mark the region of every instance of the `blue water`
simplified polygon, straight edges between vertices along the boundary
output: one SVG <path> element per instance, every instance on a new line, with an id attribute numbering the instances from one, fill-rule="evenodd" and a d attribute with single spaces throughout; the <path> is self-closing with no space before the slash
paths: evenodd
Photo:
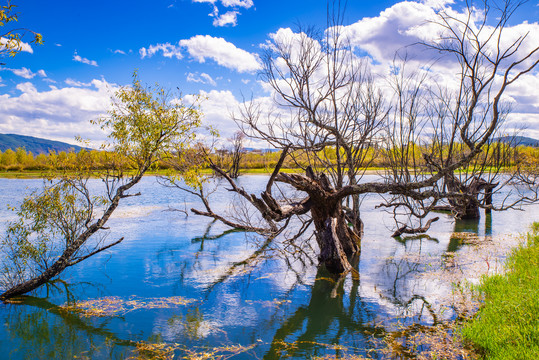
<path id="1" fill-rule="evenodd" d="M 442 257 L 445 253 L 465 249 L 450 238 L 453 231 L 473 231 L 482 236 L 523 232 L 531 222 L 539 219 L 536 205 L 524 211 L 510 211 L 483 216 L 479 222 L 457 223 L 444 214 L 429 232 L 431 238 L 399 242 L 391 237 L 391 216 L 373 208 L 381 201 L 375 197 L 364 198 L 361 216 L 366 225 L 361 254 L 357 264 L 359 278 L 350 276 L 338 285 L 325 270 L 317 266 L 315 254 L 295 255 L 283 251 L 285 246 L 277 239 L 269 245 L 261 237 L 241 232 L 230 232 L 220 236 L 228 228 L 206 218 L 173 210 L 200 207 L 194 197 L 160 186 L 153 177 L 145 177 L 137 187 L 142 196 L 126 199 L 109 223 L 111 229 L 106 235 L 109 241 L 125 236 L 122 243 L 65 271 L 56 282 L 36 291 L 21 304 L 0 304 L 0 347 L 3 359 L 132 358 L 180 358 L 205 352 L 217 357 L 243 359 L 312 358 L 318 356 L 356 354 L 382 358 L 379 340 L 403 321 L 430 324 L 435 320 L 417 306 L 418 295 L 427 298 L 441 286 L 447 291 L 452 284 L 431 284 L 417 280 L 422 268 L 410 255 Z M 150 301 L 180 296 L 189 303 L 170 307 L 132 308 L 115 315 L 96 317 L 63 310 L 60 306 L 80 301 L 117 297 L 122 301 Z M 0 179 L 0 214 L 3 228 L 15 218 L 5 205 L 17 206 L 24 195 L 41 186 L 42 180 L 22 180 Z M 229 207 L 233 198 L 230 192 L 218 191 L 211 196 L 218 212 L 235 211 Z M 254 192 L 263 189 L 267 176 L 240 176 L 239 183 Z M 161 351 L 144 351 L 140 344 L 162 346 Z M 250 258 L 263 245 L 265 250 L 245 264 L 235 264 Z M 101 183 L 96 179 L 91 186 L 97 190 Z"/>

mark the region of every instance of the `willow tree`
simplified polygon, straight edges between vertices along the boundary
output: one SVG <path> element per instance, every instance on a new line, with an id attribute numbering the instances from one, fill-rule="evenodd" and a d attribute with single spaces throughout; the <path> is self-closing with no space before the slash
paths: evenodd
<path id="1" fill-rule="evenodd" d="M 11 26 L 18 21 L 18 15 L 15 11 L 17 6 L 12 4 L 8 1 L 7 4 L 0 6 L 0 58 L 7 56 L 14 56 L 25 49 L 26 44 L 23 41 L 25 35 L 29 33 L 32 37 L 29 43 L 42 44 L 43 42 L 42 35 L 34 31 L 28 29 Z M 2 62 L 0 65 L 4 65 Z"/>
<path id="2" fill-rule="evenodd" d="M 8 224 L 6 235 L 1 238 L 1 264 L 0 283 L 3 290 L 0 299 L 5 300 L 31 291 L 53 279 L 66 269 L 120 243 L 123 238 L 111 242 L 99 235 L 106 231 L 106 224 L 114 212 L 126 198 L 139 195 L 131 190 L 146 172 L 160 159 L 175 150 L 188 148 L 194 139 L 194 131 L 200 126 L 201 114 L 194 105 L 186 106 L 178 99 L 172 99 L 163 88 L 152 89 L 143 87 L 135 74 L 132 87 L 124 87 L 117 91 L 108 115 L 96 121 L 109 134 L 108 161 L 103 172 L 95 170 L 94 157 L 89 155 L 77 157 L 76 170 L 55 176 L 45 184 L 43 189 L 28 196 L 17 211 L 18 220 Z M 101 178 L 104 187 L 101 193 L 94 194 L 90 191 L 89 182 L 94 177 Z"/>
<path id="3" fill-rule="evenodd" d="M 445 56 L 445 61 L 459 66 L 455 78 L 457 93 L 449 100 L 445 117 L 437 117 L 435 110 L 440 104 L 432 100 L 438 80 L 428 70 L 422 76 L 408 77 L 398 68 L 393 68 L 394 80 L 382 79 L 371 74 L 367 60 L 359 56 L 342 23 L 342 13 L 338 10 L 331 16 L 328 28 L 320 37 L 315 30 L 280 31 L 267 42 L 260 76 L 271 90 L 274 107 L 269 112 L 255 99 L 244 104 L 234 117 L 243 132 L 250 137 L 270 144 L 281 151 L 281 157 L 261 194 L 248 193 L 216 166 L 211 166 L 228 180 L 229 190 L 238 194 L 250 208 L 259 214 L 258 218 L 241 218 L 240 214 L 253 214 L 246 209 L 232 218 L 215 212 L 207 198 L 202 197 L 204 209 L 192 209 L 195 213 L 223 221 L 228 225 L 275 236 L 289 227 L 297 232 L 288 239 L 293 242 L 308 232 L 312 224 L 319 251 L 319 260 L 333 273 L 344 273 L 352 268 L 347 258 L 359 254 L 362 231 L 359 196 L 370 194 L 384 194 L 384 206 L 394 209 L 396 214 L 404 213 L 407 219 L 420 219 L 403 223 L 398 218 L 396 235 L 427 230 L 435 219 L 427 217 L 442 201 L 453 203 L 471 201 L 478 194 L 447 184 L 454 174 L 466 168 L 482 154 L 502 125 L 505 116 L 503 100 L 505 92 L 525 74 L 533 70 L 539 62 L 539 48 L 522 46 L 527 38 L 526 33 L 507 42 L 507 20 L 515 10 L 510 0 L 496 14 L 486 11 L 483 20 L 471 15 L 477 11 L 470 3 L 462 19 L 440 9 L 433 23 L 440 33 L 420 46 L 437 51 L 432 56 Z M 379 150 L 390 158 L 388 171 L 379 181 L 365 181 L 362 175 Z M 305 174 L 288 174 L 280 171 L 285 159 L 291 159 L 305 169 Z M 296 197 L 281 196 L 275 186 L 282 182 L 296 190 Z M 454 145 L 448 156 L 434 156 L 441 148 L 446 149 L 447 138 Z M 299 218 L 303 226 L 290 227 L 293 218 Z M 418 61 L 416 72 L 421 72 L 426 63 Z M 394 83 L 391 89 L 382 89 L 382 83 Z M 492 17 L 496 18 L 493 27 L 486 22 Z"/>

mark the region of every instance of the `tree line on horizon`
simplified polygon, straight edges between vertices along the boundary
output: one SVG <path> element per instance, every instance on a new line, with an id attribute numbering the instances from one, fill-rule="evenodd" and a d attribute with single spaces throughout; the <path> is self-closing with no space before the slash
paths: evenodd
<path id="1" fill-rule="evenodd" d="M 75 170 L 83 157 L 89 159 L 94 170 L 102 170 L 108 168 L 111 158 L 122 156 L 111 152 L 98 150 L 62 151 L 49 151 L 48 154 L 40 153 L 36 155 L 22 147 L 18 147 L 14 150 L 8 149 L 0 153 L 0 171 L 5 172 L 50 171 Z M 539 167 L 539 148 L 525 145 L 513 146 L 503 142 L 495 142 L 485 146 L 485 150 L 478 159 L 492 166 L 497 166 L 500 162 L 502 168 L 509 168 L 522 164 L 535 164 Z M 282 151 L 246 150 L 241 148 L 239 158 L 239 170 L 246 172 L 250 170 L 265 170 L 270 171 L 276 166 Z M 368 151 L 372 153 L 372 160 L 367 168 L 384 169 L 390 166 L 388 155 L 389 150 L 375 147 L 370 147 Z M 219 149 L 210 155 L 214 163 L 224 169 L 229 169 L 233 167 L 234 149 Z M 308 159 L 301 155 L 288 158 L 281 167 L 284 169 L 300 169 L 308 166 Z M 335 148 L 327 148 L 319 152 L 330 161 L 336 162 L 337 157 Z M 167 170 L 171 168 L 170 164 L 165 161 L 159 161 L 154 166 L 154 170 Z M 419 166 L 424 165 L 424 161 L 418 156 L 415 163 Z M 134 169 L 133 165 L 123 160 L 127 170 Z M 211 169 L 208 165 L 204 169 Z"/>

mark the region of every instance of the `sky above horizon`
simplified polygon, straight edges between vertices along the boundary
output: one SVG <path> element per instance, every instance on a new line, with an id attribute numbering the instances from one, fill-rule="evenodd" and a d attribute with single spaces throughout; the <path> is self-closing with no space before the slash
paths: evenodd
<path id="1" fill-rule="evenodd" d="M 13 2 L 19 15 L 18 26 L 43 34 L 44 45 L 28 45 L 17 56 L 1 59 L 6 64 L 0 67 L 0 133 L 14 133 L 74 143 L 76 135 L 98 142 L 105 138 L 100 130 L 91 126 L 89 120 L 98 118 L 107 111 L 111 96 L 117 88 L 131 84 L 133 72 L 137 70 L 142 82 L 179 90 L 183 94 L 201 94 L 208 99 L 201 105 L 207 122 L 220 130 L 223 137 L 230 137 L 237 129 L 229 114 L 245 99 L 270 97 L 268 91 L 258 76 L 261 65 L 260 54 L 268 40 L 279 34 L 295 30 L 301 25 L 326 29 L 327 1 L 200 0 L 110 1 L 21 0 Z M 378 73 L 389 72 L 392 53 L 417 41 L 413 30 L 424 24 L 426 15 L 444 6 L 462 12 L 462 1 L 434 0 L 417 1 L 348 1 L 344 21 L 354 38 L 354 45 L 376 65 Z M 514 104 L 511 120 L 527 129 L 523 135 L 539 138 L 539 70 L 535 69 L 507 94 Z M 530 32 L 531 43 L 539 47 L 539 1 L 533 0 L 521 7 L 512 18 L 510 26 Z"/>

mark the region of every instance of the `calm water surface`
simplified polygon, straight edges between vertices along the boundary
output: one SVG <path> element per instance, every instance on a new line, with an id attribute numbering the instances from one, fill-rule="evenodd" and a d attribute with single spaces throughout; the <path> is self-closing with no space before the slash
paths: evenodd
<path id="1" fill-rule="evenodd" d="M 400 241 L 391 238 L 391 217 L 373 208 L 380 200 L 372 196 L 364 199 L 362 209 L 365 231 L 358 265 L 359 277 L 350 276 L 338 284 L 325 271 L 301 257 L 297 258 L 281 251 L 284 246 L 278 242 L 265 244 L 264 239 L 240 232 L 226 232 L 227 228 L 202 217 L 184 214 L 172 209 L 190 209 L 197 201 L 180 192 L 159 186 L 154 177 L 146 177 L 139 186 L 142 196 L 128 199 L 110 222 L 109 241 L 125 236 L 124 242 L 75 266 L 62 274 L 60 280 L 31 294 L 22 304 L 0 304 L 0 338 L 1 358 L 18 359 L 66 359 L 70 358 L 115 359 L 166 356 L 177 358 L 206 354 L 212 358 L 252 359 L 307 358 L 353 354 L 382 358 L 379 339 L 403 324 L 437 322 L 428 309 L 437 306 L 432 295 L 452 291 L 450 282 L 425 280 L 419 275 L 424 267 L 416 259 L 422 256 L 437 257 L 467 248 L 450 236 L 454 232 L 476 232 L 481 236 L 525 232 L 530 222 L 539 220 L 538 206 L 529 207 L 525 212 L 511 211 L 484 216 L 477 222 L 455 222 L 444 215 L 429 232 L 430 238 Z M 19 204 L 23 195 L 41 186 L 42 180 L 22 180 L 0 179 L 0 228 L 15 217 L 5 206 Z M 118 311 L 100 316 L 87 316 L 83 313 L 65 310 L 61 306 L 95 299 L 94 307 L 106 310 L 108 305 Z M 266 176 L 244 176 L 239 179 L 241 185 L 258 192 L 265 186 Z M 212 194 L 217 211 L 230 211 L 231 194 L 225 191 Z M 446 310 L 441 317 L 448 319 L 455 315 Z M 97 180 L 93 184 L 96 188 L 101 184 Z M 258 253 L 262 245 L 266 251 Z"/>

